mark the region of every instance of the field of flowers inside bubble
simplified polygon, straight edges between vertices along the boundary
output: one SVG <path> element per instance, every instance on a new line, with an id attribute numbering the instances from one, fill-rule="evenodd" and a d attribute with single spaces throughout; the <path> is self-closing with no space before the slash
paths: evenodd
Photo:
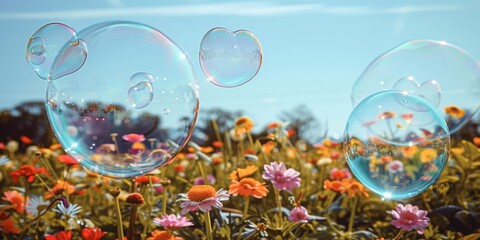
<path id="1" fill-rule="evenodd" d="M 171 239 L 475 239 L 479 238 L 480 214 L 480 149 L 480 138 L 453 141 L 448 163 L 439 180 L 425 192 L 404 202 L 382 199 L 371 192 L 353 177 L 346 164 L 341 143 L 327 138 L 318 144 L 310 144 L 306 141 L 291 137 L 296 134 L 286 123 L 274 122 L 267 126 L 265 136 L 251 136 L 254 123 L 247 117 L 240 117 L 228 131 L 220 132 L 213 120 L 212 124 L 217 139 L 208 146 L 200 146 L 191 141 L 170 165 L 158 169 L 146 175 L 122 180 L 105 177 L 85 170 L 57 144 L 44 146 L 25 135 L 0 144 L 0 178 L 2 193 L 0 208 L 1 239 Z M 393 159 L 381 158 L 375 163 L 384 167 Z M 416 158 L 426 157 L 419 152 L 410 156 Z"/>

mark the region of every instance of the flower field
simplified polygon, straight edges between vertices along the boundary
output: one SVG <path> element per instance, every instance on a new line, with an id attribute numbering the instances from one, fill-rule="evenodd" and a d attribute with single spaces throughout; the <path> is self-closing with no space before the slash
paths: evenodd
<path id="1" fill-rule="evenodd" d="M 130 239 L 378 239 L 480 239 L 480 152 L 477 146 L 480 139 L 452 139 L 450 158 L 440 178 L 426 191 L 415 197 L 401 202 L 380 198 L 353 177 L 344 157 L 342 143 L 326 138 L 315 144 L 294 137 L 295 133 L 286 123 L 274 122 L 266 127 L 265 135 L 251 135 L 254 123 L 247 117 L 239 117 L 228 130 L 221 131 L 212 120 L 212 130 L 216 138 L 211 144 L 203 146 L 191 141 L 171 164 L 134 179 L 113 179 L 85 170 L 56 143 L 49 146 L 34 141 L 26 135 L 0 143 L 0 180 L 1 184 L 0 221 L 0 239 Z M 397 164 L 394 159 L 382 158 L 372 164 L 387 171 L 401 171 L 402 166 Z M 428 162 L 429 153 L 405 148 L 405 155 Z"/>

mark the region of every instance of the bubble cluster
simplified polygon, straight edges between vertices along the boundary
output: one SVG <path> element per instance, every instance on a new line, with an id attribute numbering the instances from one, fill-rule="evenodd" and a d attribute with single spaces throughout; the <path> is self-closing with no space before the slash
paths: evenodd
<path id="1" fill-rule="evenodd" d="M 233 32 L 224 28 L 215 28 L 207 32 L 203 38 L 200 47 L 200 62 L 201 68 L 209 81 L 214 84 L 221 87 L 236 87 L 244 84 L 254 78 L 260 69 L 262 62 L 263 55 L 261 45 L 258 39 L 251 32 L 244 30 L 240 30 Z"/>
<path id="2" fill-rule="evenodd" d="M 77 70 L 83 65 L 87 55 L 87 49 L 83 41 L 78 39 L 75 31 L 68 26 L 60 23 L 51 23 L 43 26 L 36 31 L 30 38 L 27 44 L 26 55 L 27 62 L 29 63 L 39 77 L 46 80 L 53 80 Z"/>
<path id="3" fill-rule="evenodd" d="M 46 44 L 46 60 L 53 59 L 52 63 L 38 68 L 39 76 L 48 80 L 47 95 L 47 111 L 50 122 L 59 141 L 67 152 L 86 168 L 97 173 L 113 177 L 126 178 L 143 174 L 171 162 L 188 140 L 193 130 L 198 110 L 198 88 L 192 66 L 185 54 L 177 45 L 161 32 L 153 28 L 142 24 L 130 22 L 104 22 L 89 27 L 75 34 L 76 44 L 67 39 L 59 46 L 56 56 L 48 54 L 48 44 Z M 36 32 L 27 46 L 27 58 L 30 64 L 39 63 L 36 58 L 42 50 L 36 37 L 50 39 L 44 27 Z M 29 52 L 35 56 L 28 57 Z"/>
<path id="4" fill-rule="evenodd" d="M 413 197 L 424 191 L 438 179 L 448 159 L 450 143 L 449 131 L 446 122 L 440 114 L 428 101 L 421 97 L 404 91 L 390 90 L 376 93 L 359 102 L 350 115 L 344 133 L 344 150 L 348 165 L 357 179 L 368 188 L 377 194 L 385 198 L 398 200 Z"/>
<path id="5" fill-rule="evenodd" d="M 449 127 L 451 133 L 456 132 L 470 120 L 480 106 L 480 64 L 469 53 L 458 47 L 442 41 L 424 40 L 413 40 L 396 47 L 382 55 L 373 61 L 356 81 L 352 89 L 352 101 L 355 106 L 364 98 L 374 93 L 384 90 L 402 90 L 423 97 L 441 112 Z"/>

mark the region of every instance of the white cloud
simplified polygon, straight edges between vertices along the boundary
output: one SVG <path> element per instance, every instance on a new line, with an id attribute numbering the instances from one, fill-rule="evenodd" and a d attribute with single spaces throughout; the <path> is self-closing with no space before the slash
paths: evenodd
<path id="1" fill-rule="evenodd" d="M 463 7 L 451 5 L 421 5 L 403 6 L 383 8 L 377 8 L 361 6 L 342 7 L 334 6 L 328 6 L 321 4 L 283 4 L 263 2 L 238 2 L 224 3 L 204 4 L 176 5 L 152 7 L 125 8 L 119 7 L 121 2 L 117 0 L 110 0 L 110 3 L 117 8 L 105 9 L 93 9 L 57 11 L 37 12 L 6 12 L 0 14 L 0 19 L 15 19 L 19 20 L 38 19 L 67 19 L 119 17 L 136 16 L 210 16 L 214 15 L 233 16 L 265 16 L 295 14 L 326 14 L 350 16 L 360 15 L 413 13 L 424 12 L 453 11 L 462 9 Z"/>

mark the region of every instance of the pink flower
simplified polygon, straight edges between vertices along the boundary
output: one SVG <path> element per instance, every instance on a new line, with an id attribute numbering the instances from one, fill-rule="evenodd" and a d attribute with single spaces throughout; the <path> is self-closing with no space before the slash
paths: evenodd
<path id="1" fill-rule="evenodd" d="M 193 185 L 202 185 L 206 184 L 203 177 L 199 177 L 195 178 L 195 179 L 193 183 Z M 210 174 L 209 174 L 206 176 L 209 184 L 215 184 L 216 180 L 214 176 Z"/>
<path id="2" fill-rule="evenodd" d="M 397 160 L 393 160 L 393 161 L 387 164 L 388 171 L 393 174 L 398 173 L 403 171 L 404 165 L 401 161 Z"/>
<path id="3" fill-rule="evenodd" d="M 195 185 L 185 194 L 178 194 L 182 197 L 176 201 L 183 201 L 180 205 L 181 209 L 182 207 L 181 214 L 182 216 L 190 211 L 195 211 L 200 210 L 203 212 L 207 212 L 211 211 L 213 207 L 220 209 L 224 207 L 221 201 L 225 201 L 229 199 L 229 195 L 226 190 L 221 189 L 215 192 L 215 188 L 209 185 Z"/>
<path id="4" fill-rule="evenodd" d="M 180 228 L 189 226 L 193 226 L 193 222 L 192 224 L 186 217 L 179 217 L 179 218 L 175 215 L 174 214 L 170 214 L 170 215 L 165 214 L 160 218 L 154 218 L 153 222 L 157 225 L 159 226 L 163 226 L 165 229 L 170 230 L 175 230 Z"/>
<path id="5" fill-rule="evenodd" d="M 397 228 L 400 228 L 408 231 L 414 229 L 420 234 L 423 234 L 423 229 L 427 227 L 430 219 L 426 216 L 428 211 L 421 210 L 416 206 L 412 206 L 410 203 L 405 206 L 399 203 L 396 207 L 396 211 L 394 210 L 390 211 L 390 214 L 395 218 L 390 223 Z"/>
<path id="6" fill-rule="evenodd" d="M 141 142 L 145 141 L 145 139 L 144 135 L 140 134 L 136 134 L 132 133 L 132 134 L 123 135 L 122 138 L 127 141 L 132 143 Z"/>
<path id="7" fill-rule="evenodd" d="M 298 206 L 291 210 L 289 217 L 288 215 L 288 220 L 294 222 L 298 222 L 307 223 L 309 219 L 309 216 L 306 208 L 302 206 Z"/>
<path id="8" fill-rule="evenodd" d="M 285 190 L 291 192 L 295 188 L 300 186 L 301 179 L 299 177 L 300 173 L 292 168 L 287 169 L 283 162 L 278 163 L 273 161 L 270 165 L 264 165 L 264 170 L 263 176 L 262 174 L 263 179 L 271 181 L 274 186 L 275 187 L 280 190 Z"/>

